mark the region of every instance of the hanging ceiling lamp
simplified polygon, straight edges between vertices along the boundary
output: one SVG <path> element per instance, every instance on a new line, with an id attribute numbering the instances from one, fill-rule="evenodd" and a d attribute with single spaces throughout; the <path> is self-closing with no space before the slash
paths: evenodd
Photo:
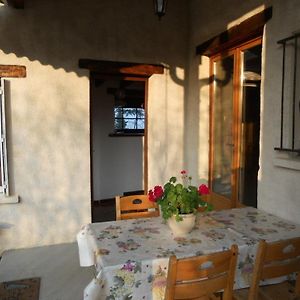
<path id="1" fill-rule="evenodd" d="M 164 16 L 166 12 L 167 0 L 154 0 L 154 4 L 155 14 L 158 15 L 159 20 L 162 16 Z"/>

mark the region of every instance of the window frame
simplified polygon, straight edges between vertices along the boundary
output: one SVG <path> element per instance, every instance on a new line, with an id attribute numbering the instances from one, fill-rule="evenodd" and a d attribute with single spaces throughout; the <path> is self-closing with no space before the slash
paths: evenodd
<path id="1" fill-rule="evenodd" d="M 0 78 L 0 195 L 9 196 L 9 189 L 8 164 L 7 147 L 6 128 L 5 107 L 5 82 L 3 78 Z"/>

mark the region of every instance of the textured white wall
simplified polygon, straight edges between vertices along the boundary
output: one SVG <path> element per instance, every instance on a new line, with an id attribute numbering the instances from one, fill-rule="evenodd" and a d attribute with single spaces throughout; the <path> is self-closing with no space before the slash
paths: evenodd
<path id="1" fill-rule="evenodd" d="M 163 63 L 166 67 L 165 74 L 152 76 L 149 81 L 149 187 L 155 184 L 161 184 L 171 176 L 179 173 L 182 168 L 189 169 L 196 185 L 200 179 L 207 179 L 208 159 L 208 59 L 195 56 L 195 46 L 226 29 L 229 24 L 262 4 L 273 4 L 273 17 L 267 24 L 264 45 L 264 79 L 262 95 L 260 168 L 258 194 L 258 207 L 299 223 L 300 201 L 300 171 L 295 169 L 300 159 L 287 157 L 292 169 L 282 168 L 277 165 L 285 165 L 272 147 L 278 146 L 280 94 L 280 77 L 281 51 L 275 41 L 299 30 L 298 18 L 300 11 L 298 0 L 251 1 L 229 0 L 218 1 L 218 5 L 209 0 L 170 1 L 167 15 L 160 21 L 153 15 L 152 1 L 132 0 L 130 7 L 126 1 L 93 0 L 87 1 L 74 0 L 50 1 L 27 0 L 25 11 L 0 7 L 0 64 L 26 65 L 27 79 L 10 79 L 10 90 L 8 99 L 8 134 L 9 166 L 12 192 L 21 196 L 21 204 L 0 204 L 0 222 L 12 224 L 10 229 L 0 231 L 0 252 L 4 249 L 25 247 L 72 241 L 81 225 L 90 221 L 90 212 L 89 75 L 87 71 L 78 69 L 78 58 L 84 58 L 151 63 Z M 190 6 L 187 15 L 187 2 Z"/>
<path id="2" fill-rule="evenodd" d="M 12 191 L 20 196 L 21 200 L 19 204 L 0 204 L 0 221 L 13 225 L 10 229 L 0 230 L 0 254 L 3 249 L 26 247 L 73 241 L 82 224 L 90 222 L 90 185 L 89 72 L 78 68 L 78 58 L 84 58 L 149 63 L 163 63 L 172 68 L 178 67 L 184 70 L 187 45 L 187 17 L 186 3 L 180 0 L 172 1 L 168 8 L 168 13 L 160 22 L 153 12 L 152 1 L 131 0 L 129 6 L 126 0 L 93 0 L 87 1 L 75 0 L 53 1 L 27 0 L 25 10 L 17 10 L 6 7 L 0 7 L 0 64 L 26 65 L 28 77 L 21 79 L 10 79 L 10 94 L 8 98 L 8 118 L 9 168 Z M 182 153 L 182 132 L 181 128 L 183 95 L 184 85 L 173 80 L 167 71 L 166 73 L 150 79 L 149 99 L 152 128 L 149 133 L 150 139 L 149 145 L 150 181 L 155 182 L 170 173 L 169 168 L 177 168 L 177 162 L 181 163 Z M 156 143 L 161 144 L 160 153 L 155 147 L 150 149 Z M 167 112 L 162 111 L 164 107 L 169 108 Z M 167 152 L 168 160 L 164 159 Z"/>
<path id="3" fill-rule="evenodd" d="M 277 43 L 278 40 L 287 37 L 300 30 L 299 18 L 300 12 L 300 2 L 296 0 L 283 1 L 277 0 L 273 2 L 273 16 L 266 28 L 265 51 L 264 101 L 262 107 L 261 149 L 259 182 L 258 191 L 258 203 L 259 207 L 270 212 L 294 221 L 300 224 L 300 158 L 286 153 L 279 153 L 273 150 L 274 147 L 278 147 L 280 142 L 280 112 L 281 90 L 282 54 L 282 49 Z M 285 167 L 285 158 L 289 164 L 288 168 Z M 292 82 L 285 83 L 291 86 Z M 299 101 L 299 94 L 296 100 Z"/>
<path id="4" fill-rule="evenodd" d="M 180 175 L 180 171 L 185 168 L 184 159 L 184 115 L 185 111 L 184 104 L 186 93 L 185 83 L 186 77 L 182 74 L 183 70 L 179 68 L 174 71 L 172 67 L 166 70 L 166 77 L 162 80 L 157 74 L 149 79 L 149 90 L 150 92 L 148 105 L 149 109 L 148 124 L 149 131 L 148 135 L 149 169 L 149 188 L 157 184 L 163 184 L 172 176 L 176 176 Z M 176 80 L 174 85 L 173 79 Z M 184 80 L 179 78 L 185 78 Z"/>
<path id="5" fill-rule="evenodd" d="M 279 145 L 280 122 L 281 84 L 281 73 L 282 51 L 277 44 L 278 40 L 288 36 L 300 29 L 299 25 L 300 3 L 296 0 L 284 0 L 264 1 L 254 0 L 248 1 L 230 0 L 218 1 L 217 7 L 213 1 L 192 0 L 190 7 L 190 31 L 189 84 L 188 88 L 189 92 L 188 102 L 189 128 L 195 128 L 195 132 L 190 130 L 186 136 L 188 145 L 193 145 L 184 153 L 188 159 L 190 167 L 196 176 L 208 178 L 208 139 L 209 135 L 208 126 L 208 107 L 209 103 L 208 88 L 209 67 L 207 58 L 195 56 L 195 47 L 210 38 L 222 32 L 245 18 L 242 16 L 254 14 L 261 5 L 273 6 L 273 18 L 266 24 L 263 47 L 263 75 L 261 107 L 260 166 L 258 181 L 258 207 L 282 217 L 300 223 L 300 162 L 299 157 L 277 153 L 273 148 Z M 197 143 L 199 144 L 198 153 L 194 151 Z"/>

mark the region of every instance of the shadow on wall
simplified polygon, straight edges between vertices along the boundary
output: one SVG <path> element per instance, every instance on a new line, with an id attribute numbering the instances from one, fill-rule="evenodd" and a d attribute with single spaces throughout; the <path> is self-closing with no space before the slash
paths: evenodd
<path id="1" fill-rule="evenodd" d="M 26 57 L 31 61 L 38 61 L 43 65 L 52 65 L 55 69 L 62 68 L 68 72 L 74 71 L 80 76 L 84 76 L 78 70 L 78 58 L 89 58 L 102 60 L 123 61 L 147 63 L 156 63 L 165 62 L 182 66 L 184 47 L 181 42 L 186 35 L 185 18 L 186 4 L 177 0 L 168 6 L 168 14 L 159 22 L 153 11 L 152 1 L 146 1 L 132 0 L 130 5 L 125 1 L 117 0 L 113 1 L 107 0 L 99 1 L 95 0 L 87 1 L 76 0 L 58 1 L 25 0 L 25 10 L 18 10 L 5 6 L 0 8 L 0 35 L 6 39 L 1 41 L 1 49 L 6 54 L 15 54 L 18 58 Z M 178 38 L 169 38 L 176 35 Z"/>
<path id="2" fill-rule="evenodd" d="M 130 6 L 124 0 L 93 0 L 85 1 L 75 0 L 53 1 L 25 0 L 25 10 L 16 10 L 5 6 L 0 8 L 0 64 L 21 64 L 27 66 L 27 77 L 23 79 L 12 79 L 7 115 L 8 123 L 9 172 L 12 192 L 20 193 L 21 205 L 1 205 L 0 217 L 5 221 L 14 223 L 14 227 L 5 231 L 1 237 L 1 244 L 10 248 L 35 244 L 55 243 L 70 240 L 80 228 L 82 222 L 88 222 L 90 189 L 89 156 L 89 102 L 87 71 L 78 69 L 78 62 L 80 58 L 148 63 L 164 63 L 185 68 L 185 52 L 187 32 L 186 19 L 186 3 L 180 0 L 174 0 L 168 9 L 168 14 L 159 22 L 153 12 L 152 1 L 132 0 Z"/>

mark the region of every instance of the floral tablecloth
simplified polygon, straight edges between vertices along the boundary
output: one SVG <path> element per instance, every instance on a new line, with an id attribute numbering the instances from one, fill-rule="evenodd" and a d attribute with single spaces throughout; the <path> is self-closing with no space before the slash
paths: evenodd
<path id="1" fill-rule="evenodd" d="M 245 208 L 233 209 L 203 214 L 198 214 L 194 230 L 186 238 L 175 238 L 168 227 L 160 217 L 88 224 L 84 226 L 77 236 L 79 249 L 80 265 L 85 266 L 95 265 L 96 271 L 96 276 L 84 290 L 84 299 L 93 300 L 122 300 L 163 299 L 164 295 L 169 257 L 174 254 L 178 257 L 188 257 L 228 249 L 234 243 L 238 245 L 239 249 L 238 263 L 235 281 L 235 288 L 243 288 L 248 286 L 259 239 L 264 239 L 268 241 L 272 241 L 300 236 L 300 225 L 294 224 L 254 208 Z"/>

